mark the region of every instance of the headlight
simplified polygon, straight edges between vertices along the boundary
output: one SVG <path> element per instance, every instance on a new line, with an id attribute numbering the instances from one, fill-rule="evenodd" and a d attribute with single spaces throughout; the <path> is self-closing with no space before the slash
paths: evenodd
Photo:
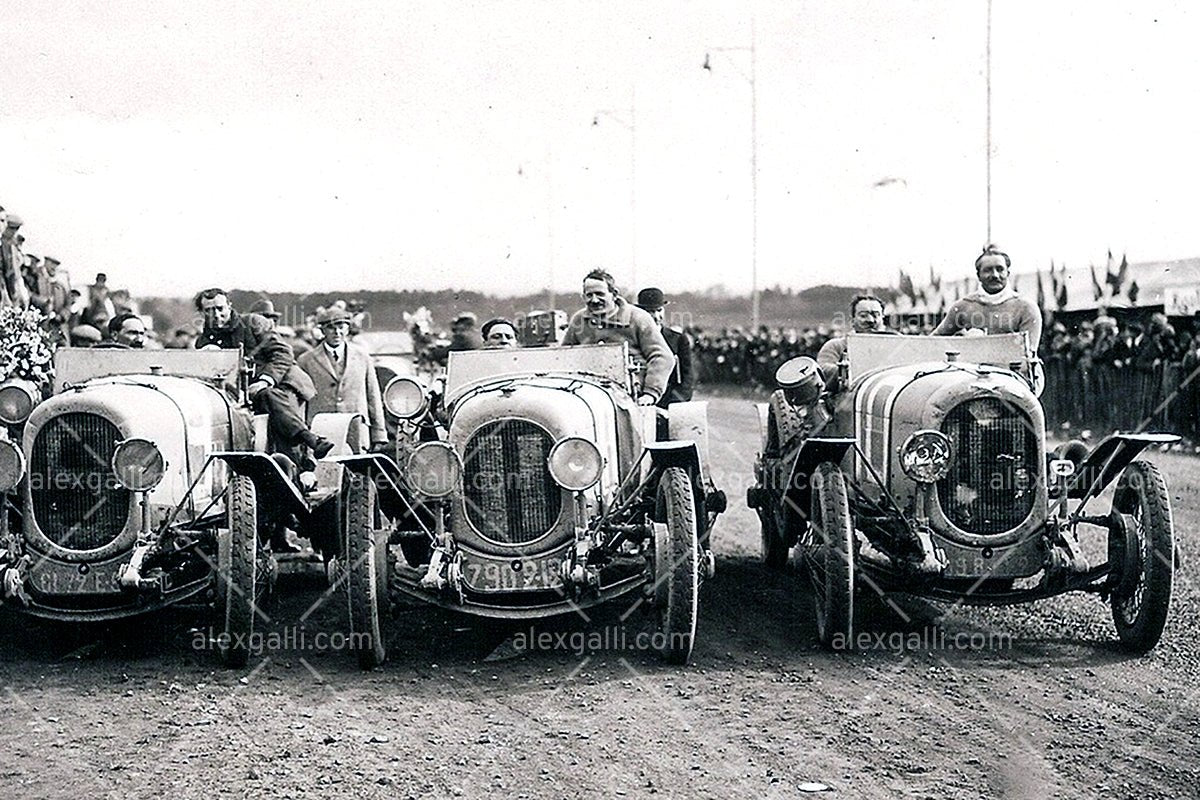
<path id="1" fill-rule="evenodd" d="M 603 459 L 600 452 L 594 443 L 580 437 L 570 437 L 558 441 L 550 451 L 547 461 L 548 468 L 552 478 L 564 488 L 570 491 L 582 491 L 592 486 L 600 479 L 603 466 Z"/>
<path id="2" fill-rule="evenodd" d="M 117 444 L 112 457 L 112 467 L 118 483 L 123 487 L 132 491 L 149 491 L 160 483 L 165 473 L 165 462 L 159 449 L 149 440 L 134 438 L 122 441 Z"/>
<path id="3" fill-rule="evenodd" d="M 944 434 L 936 430 L 921 430 L 910 435 L 902 447 L 900 457 L 901 466 L 906 475 L 918 482 L 931 483 L 937 482 L 948 474 L 953 458 L 953 446 L 951 440 Z"/>
<path id="4" fill-rule="evenodd" d="M 18 445 L 9 439 L 0 439 L 0 493 L 10 492 L 18 486 L 25 473 L 25 459 L 23 453 Z"/>
<path id="5" fill-rule="evenodd" d="M 427 442 L 414 449 L 408 460 L 407 478 L 410 485 L 420 494 L 433 498 L 440 498 L 450 494 L 459 483 L 462 468 L 458 455 L 451 446 L 440 442 Z"/>
<path id="6" fill-rule="evenodd" d="M 398 376 L 389 381 L 383 393 L 383 404 L 388 411 L 395 416 L 402 419 L 413 419 L 421 415 L 425 409 L 427 402 L 426 388 L 418 381 L 406 376 Z"/>
<path id="7" fill-rule="evenodd" d="M 0 387 L 0 423 L 8 425 L 16 425 L 23 424 L 29 417 L 39 397 L 35 386 L 27 381 L 17 379 L 8 382 Z"/>

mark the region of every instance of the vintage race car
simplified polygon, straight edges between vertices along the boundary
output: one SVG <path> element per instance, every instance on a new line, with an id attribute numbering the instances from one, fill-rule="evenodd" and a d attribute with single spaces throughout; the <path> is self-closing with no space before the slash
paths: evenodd
<path id="1" fill-rule="evenodd" d="M 666 439 L 656 437 L 657 409 L 636 405 L 629 358 L 624 345 L 588 346 L 451 352 L 443 393 L 431 399 L 430 390 L 412 378 L 396 377 L 384 391 L 385 406 L 410 424 L 397 459 L 403 467 L 403 489 L 415 508 L 390 529 L 350 539 L 346 548 L 347 589 L 354 631 L 376 632 L 394 597 L 406 596 L 482 617 L 524 619 L 571 613 L 628 595 L 640 596 L 657 614 L 659 648 L 674 663 L 688 660 L 695 636 L 700 583 L 714 567 L 707 539 L 717 516 L 724 508 L 724 495 L 713 487 L 707 462 L 707 422 L 704 402 L 672 405 Z M 378 663 L 386 652 L 359 653 L 364 667 Z"/>
<path id="2" fill-rule="evenodd" d="M 0 570 L 4 606 L 39 617 L 64 621 L 94 621 L 128 617 L 187 602 L 213 611 L 215 646 L 229 665 L 245 664 L 262 603 L 274 579 L 275 557 L 264 545 L 275 526 L 287 526 L 312 542 L 314 550 L 332 560 L 343 543 L 357 497 L 351 476 L 377 469 L 385 457 L 355 454 L 347 442 L 358 442 L 356 416 L 336 414 L 318 415 L 313 429 L 337 443 L 334 453 L 308 474 L 296 474 L 287 458 L 266 453 L 266 417 L 252 415 L 245 404 L 245 375 L 239 350 L 161 351 L 61 348 L 57 353 L 53 396 L 35 405 L 0 393 L 0 409 L 19 408 L 5 423 L 24 426 L 20 441 L 0 438 L 0 489 L 6 490 Z"/>
<path id="3" fill-rule="evenodd" d="M 1164 479 L 1153 463 L 1135 458 L 1145 447 L 1177 440 L 1170 434 L 1116 433 L 1089 450 L 1080 442 L 1047 454 L 1043 415 L 1036 393 L 1036 367 L 1020 334 L 973 337 L 919 337 L 853 334 L 836 378 L 839 393 L 822 392 L 815 361 L 797 358 L 779 368 L 780 389 L 759 410 L 763 445 L 747 500 L 760 516 L 764 558 L 769 566 L 784 566 L 793 547 L 814 587 L 820 640 L 832 647 L 853 647 L 855 596 L 866 587 L 881 592 L 897 591 L 966 604 L 1016 604 L 1071 591 L 1091 592 L 1109 601 L 1121 645 L 1141 653 L 1157 644 L 1168 618 L 1175 554 L 1170 500 Z M 1107 511 L 1089 510 L 1112 482 L 1117 484 Z"/>

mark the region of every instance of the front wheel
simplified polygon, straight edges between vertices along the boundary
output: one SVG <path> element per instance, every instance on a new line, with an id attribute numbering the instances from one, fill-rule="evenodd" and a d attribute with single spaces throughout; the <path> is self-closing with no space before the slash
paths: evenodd
<path id="1" fill-rule="evenodd" d="M 1146 653 L 1157 644 L 1165 627 L 1171 600 L 1175 551 L 1172 516 L 1166 483 L 1156 466 L 1146 461 L 1135 460 L 1124 470 L 1113 502 L 1114 510 L 1132 517 L 1133 536 L 1118 541 L 1109 554 L 1110 562 L 1126 571 L 1111 597 L 1112 614 L 1121 644 L 1127 651 Z M 1130 542 L 1127 550 L 1124 542 Z"/>
<path id="2" fill-rule="evenodd" d="M 816 467 L 811 477 L 811 496 L 809 530 L 806 536 L 805 565 L 814 589 L 818 635 L 821 644 L 832 649 L 851 649 L 853 645 L 853 626 L 855 585 L 854 562 L 854 530 L 850 513 L 844 474 L 836 463 L 823 462 Z"/>
<path id="3" fill-rule="evenodd" d="M 655 592 L 658 602 L 658 632 L 662 639 L 660 650 L 669 662 L 681 665 L 688 662 L 693 648 L 697 625 L 699 580 L 699 552 L 696 506 L 693 487 L 687 471 L 679 467 L 670 467 L 664 472 L 658 488 L 659 502 L 665 516 L 665 526 L 655 526 Z"/>
<path id="4" fill-rule="evenodd" d="M 787 565 L 790 548 L 783 538 L 779 516 L 774 509 L 769 506 L 771 499 L 766 492 L 762 492 L 765 498 L 764 506 L 757 509 L 760 520 L 761 544 L 761 557 L 763 562 L 769 569 L 780 571 Z"/>
<path id="5" fill-rule="evenodd" d="M 260 608 L 270 591 L 271 567 L 270 556 L 259 548 L 257 529 L 257 506 L 256 489 L 251 479 L 243 475 L 234 474 L 229 481 L 227 499 L 227 530 L 219 532 L 217 583 L 217 622 L 221 629 L 217 650 L 226 666 L 236 668 L 245 667 L 251 651 L 256 617 L 268 618 Z"/>
<path id="6" fill-rule="evenodd" d="M 386 657 L 386 647 L 382 627 L 382 620 L 388 607 L 388 548 L 386 540 L 377 541 L 376 521 L 378 509 L 376 486 L 370 476 L 351 474 L 345 498 L 345 568 L 351 632 L 350 643 L 356 654 L 361 668 L 370 669 L 382 664 Z"/>

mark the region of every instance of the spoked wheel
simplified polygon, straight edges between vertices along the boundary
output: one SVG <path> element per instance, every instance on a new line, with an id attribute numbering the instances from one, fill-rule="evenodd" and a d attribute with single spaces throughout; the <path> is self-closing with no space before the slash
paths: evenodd
<path id="1" fill-rule="evenodd" d="M 854 530 L 850 514 L 844 475 L 837 463 L 821 462 L 812 474 L 810 517 L 804 552 L 805 567 L 814 588 L 818 634 L 821 645 L 835 649 L 850 649 L 853 645 L 853 621 L 855 584 L 854 565 Z"/>
<path id="2" fill-rule="evenodd" d="M 389 605 L 388 582 L 388 548 L 386 539 L 380 538 L 376 525 L 378 510 L 376 487 L 370 476 L 351 474 L 345 500 L 345 568 L 351 632 L 350 642 L 363 669 L 370 669 L 382 664 L 386 657 L 386 646 L 382 625 Z"/>
<path id="3" fill-rule="evenodd" d="M 669 662 L 682 665 L 688 663 L 693 647 L 697 625 L 699 580 L 699 551 L 696 506 L 692 484 L 687 471 L 680 467 L 670 467 L 663 473 L 658 490 L 658 502 L 665 513 L 665 525 L 655 525 L 655 593 L 657 604 L 659 633 L 662 639 L 662 653 Z"/>
<path id="4" fill-rule="evenodd" d="M 1146 653 L 1158 643 L 1168 616 L 1172 590 L 1175 552 L 1172 515 L 1166 483 L 1154 464 L 1139 460 L 1132 462 L 1124 471 L 1113 502 L 1114 509 L 1132 518 L 1133 534 L 1110 547 L 1109 560 L 1125 571 L 1111 597 L 1112 614 L 1121 644 L 1127 651 Z"/>
<path id="5" fill-rule="evenodd" d="M 250 478 L 235 473 L 229 480 L 227 499 L 227 530 L 219 533 L 216 611 L 222 634 L 218 641 L 218 651 L 222 660 L 227 666 L 236 668 L 245 666 L 250 654 L 256 618 L 267 619 L 261 608 L 270 592 L 273 576 L 271 556 L 261 549 L 258 542 L 256 489 Z"/>

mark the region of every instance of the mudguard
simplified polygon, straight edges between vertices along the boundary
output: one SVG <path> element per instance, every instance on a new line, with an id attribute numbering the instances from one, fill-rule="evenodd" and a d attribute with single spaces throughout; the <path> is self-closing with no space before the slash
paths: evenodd
<path id="1" fill-rule="evenodd" d="M 668 411 L 668 424 L 669 436 L 672 441 L 691 441 L 697 445 L 702 478 L 707 474 L 709 466 L 709 443 L 707 413 L 707 401 L 689 401 L 670 404 Z"/>
<path id="2" fill-rule="evenodd" d="M 844 459 L 847 452 L 855 446 L 854 438 L 832 437 L 813 437 L 804 441 L 798 451 L 790 469 L 788 481 L 780 501 L 786 515 L 789 510 L 806 518 L 809 512 L 811 497 L 810 476 L 818 464 L 827 461 L 839 463 Z"/>
<path id="3" fill-rule="evenodd" d="M 698 445 L 692 441 L 660 441 L 646 444 L 646 450 L 649 456 L 651 468 L 664 469 L 669 467 L 680 466 L 703 479 L 703 474 L 701 470 L 701 454 Z"/>
<path id="4" fill-rule="evenodd" d="M 1105 437 L 1082 461 L 1068 487 L 1068 498 L 1087 500 L 1095 496 L 1120 476 L 1121 472 L 1148 446 L 1173 443 L 1180 440 L 1179 435 L 1160 433 L 1118 433 Z"/>
<path id="5" fill-rule="evenodd" d="M 360 414 L 327 412 L 315 414 L 310 424 L 310 428 L 314 434 L 334 442 L 335 446 L 329 456 L 346 456 L 358 453 L 363 449 L 363 418 Z"/>
<path id="6" fill-rule="evenodd" d="M 331 459 L 356 475 L 375 481 L 381 508 L 386 516 L 393 520 L 414 518 L 420 523 L 421 519 L 416 510 L 420 505 L 407 488 L 400 468 L 392 458 L 382 454 L 362 454 Z"/>
<path id="7" fill-rule="evenodd" d="M 755 407 L 759 424 L 760 442 L 760 450 L 765 450 L 767 446 L 767 441 L 769 414 L 769 403 L 755 403 Z"/>
<path id="8" fill-rule="evenodd" d="M 250 478 L 255 486 L 259 508 L 277 515 L 291 514 L 302 515 L 307 513 L 308 505 L 295 484 L 284 472 L 280 465 L 272 456 L 259 452 L 235 452 L 219 451 L 211 454 L 211 459 L 223 461 L 236 473 Z"/>

